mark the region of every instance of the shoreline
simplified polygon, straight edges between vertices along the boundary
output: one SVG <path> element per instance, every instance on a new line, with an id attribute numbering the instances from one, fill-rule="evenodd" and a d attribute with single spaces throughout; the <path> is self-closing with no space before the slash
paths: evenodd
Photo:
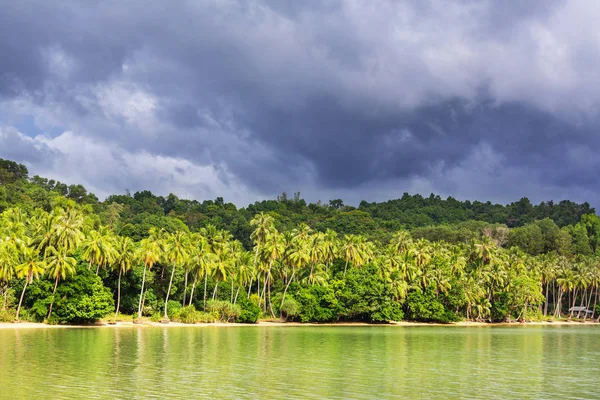
<path id="1" fill-rule="evenodd" d="M 445 324 L 441 323 L 434 323 L 403 321 L 378 324 L 354 322 L 328 323 L 273 322 L 262 321 L 255 324 L 235 323 L 225 323 L 221 322 L 209 323 L 188 324 L 177 322 L 171 322 L 167 324 L 147 321 L 139 324 L 127 321 L 128 322 L 118 322 L 111 324 L 105 322 L 89 325 L 49 325 L 44 323 L 26 322 L 6 322 L 0 323 L 0 330 L 9 329 L 61 329 L 84 328 L 125 328 L 186 327 L 301 327 L 305 326 L 318 327 L 406 327 L 487 327 L 512 326 L 577 326 L 600 325 L 596 322 L 588 321 L 584 322 L 580 321 L 558 321 L 550 322 L 546 321 L 530 322 L 505 322 L 499 323 L 477 322 L 468 322 L 464 321 Z"/>

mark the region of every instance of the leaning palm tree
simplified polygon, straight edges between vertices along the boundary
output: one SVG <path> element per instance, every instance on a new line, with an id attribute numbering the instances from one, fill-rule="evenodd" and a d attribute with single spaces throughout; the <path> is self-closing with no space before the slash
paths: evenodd
<path id="1" fill-rule="evenodd" d="M 118 269 L 117 301 L 115 313 L 115 317 L 118 315 L 120 306 L 121 292 L 121 277 L 130 271 L 135 260 L 134 253 L 134 242 L 128 237 L 119 236 L 116 240 L 115 245 L 115 258 L 113 262 L 114 268 Z"/>
<path id="2" fill-rule="evenodd" d="M 60 279 L 66 279 L 69 275 L 71 276 L 75 274 L 75 270 L 76 262 L 75 258 L 68 256 L 64 249 L 57 250 L 53 245 L 45 249 L 45 253 L 50 255 L 46 257 L 46 259 L 48 276 L 55 279 L 55 283 L 52 294 L 52 299 L 49 308 L 47 319 L 49 319 L 52 313 L 54 298 L 57 288 Z"/>
<path id="3" fill-rule="evenodd" d="M 15 269 L 19 278 L 25 278 L 25 283 L 20 298 L 16 314 L 16 319 L 18 322 L 21 307 L 25 292 L 28 285 L 29 284 L 33 283 L 34 278 L 39 280 L 39 275 L 43 273 L 46 267 L 45 261 L 40 258 L 37 250 L 33 247 L 30 239 L 25 237 L 25 239 L 19 242 L 18 250 L 19 258 L 21 263 L 15 267 Z"/>

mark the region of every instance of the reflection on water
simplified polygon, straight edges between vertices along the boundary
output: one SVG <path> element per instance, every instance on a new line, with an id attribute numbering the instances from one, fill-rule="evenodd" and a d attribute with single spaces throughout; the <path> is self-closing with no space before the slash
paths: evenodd
<path id="1" fill-rule="evenodd" d="M 566 327 L 308 327 L 224 327 L 156 328 L 126 327 L 90 329 L 7 329 L 0 331 L 0 398 L 7 398 L 240 398 L 351 398 L 366 399 L 401 398 L 599 398 L 595 383 L 600 375 L 597 358 L 600 354 L 600 326 Z"/>

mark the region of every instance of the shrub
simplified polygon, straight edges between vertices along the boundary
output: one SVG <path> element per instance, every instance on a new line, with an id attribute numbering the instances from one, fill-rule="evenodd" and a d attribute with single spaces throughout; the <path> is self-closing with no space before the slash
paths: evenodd
<path id="1" fill-rule="evenodd" d="M 377 322 L 399 321 L 403 319 L 404 315 L 400 305 L 393 298 L 393 294 L 390 287 L 383 279 L 379 277 L 375 266 L 370 265 L 365 267 L 349 269 L 345 280 L 334 281 L 335 293 L 340 305 L 339 310 L 339 318 L 352 321 Z"/>
<path id="2" fill-rule="evenodd" d="M 173 300 L 169 300 L 168 302 L 167 309 L 167 314 L 170 320 L 171 319 L 177 319 L 177 318 L 182 307 L 181 303 L 177 301 Z"/>
<path id="3" fill-rule="evenodd" d="M 440 302 L 435 293 L 434 289 L 430 286 L 424 291 L 418 290 L 414 290 L 409 293 L 407 297 L 406 303 L 409 319 L 417 321 L 430 322 L 435 322 L 448 323 L 456 320 L 457 318 L 455 314 L 445 309 L 444 305 Z"/>
<path id="4" fill-rule="evenodd" d="M 11 322 L 15 320 L 15 318 L 16 314 L 14 310 L 0 310 L 0 322 Z"/>
<path id="5" fill-rule="evenodd" d="M 282 315 L 285 319 L 289 318 L 293 318 L 299 314 L 300 306 L 298 302 L 292 297 L 290 296 L 286 296 L 285 301 L 284 299 L 283 303 L 280 308 Z"/>
<path id="6" fill-rule="evenodd" d="M 241 307 L 237 304 L 235 305 L 227 301 L 216 300 L 212 300 L 207 303 L 207 310 L 214 316 L 215 320 L 222 322 L 233 322 L 240 316 L 241 312 Z"/>
<path id="7" fill-rule="evenodd" d="M 313 285 L 308 287 L 298 288 L 293 296 L 300 306 L 298 316 L 302 322 L 329 322 L 337 319 L 339 305 L 332 288 L 328 286 Z"/>
<path id="8" fill-rule="evenodd" d="M 240 308 L 240 313 L 235 321 L 241 323 L 256 323 L 260 315 L 261 311 L 256 302 L 254 302 L 258 300 L 258 296 L 254 295 L 249 299 L 244 296 L 238 298 L 238 304 Z"/>
<path id="9" fill-rule="evenodd" d="M 214 318 L 211 314 L 199 311 L 192 305 L 192 306 L 183 307 L 179 312 L 178 319 L 180 322 L 189 324 L 200 323 L 209 323 L 214 322 Z"/>
<path id="10" fill-rule="evenodd" d="M 73 323 L 78 324 L 94 322 L 114 311 L 114 303 L 113 296 L 109 289 L 103 286 L 101 279 L 92 272 L 88 271 L 87 268 L 79 268 L 76 275 L 62 283 L 57 290 L 56 299 L 51 319 L 53 323 Z"/>

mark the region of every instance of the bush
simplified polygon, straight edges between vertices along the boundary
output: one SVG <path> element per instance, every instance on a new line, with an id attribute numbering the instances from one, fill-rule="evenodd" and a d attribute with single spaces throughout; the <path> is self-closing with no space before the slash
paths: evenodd
<path id="1" fill-rule="evenodd" d="M 0 310 L 0 322 L 13 322 L 15 319 L 16 314 L 14 310 Z"/>
<path id="2" fill-rule="evenodd" d="M 87 268 L 78 268 L 77 274 L 65 281 L 57 288 L 56 299 L 51 318 L 52 323 L 67 323 L 81 324 L 94 322 L 114 311 L 114 303 L 113 296 L 109 289 L 103 286 L 101 279 L 92 272 L 88 271 Z"/>
<path id="3" fill-rule="evenodd" d="M 257 306 L 258 296 L 252 295 L 250 299 L 249 299 L 244 296 L 240 296 L 237 303 L 241 309 L 240 314 L 235 321 L 241 323 L 256 323 L 261 313 L 261 309 Z"/>
<path id="4" fill-rule="evenodd" d="M 408 312 L 408 318 L 415 321 L 448 323 L 456 320 L 457 318 L 454 313 L 446 310 L 444 305 L 439 301 L 432 286 L 423 291 L 419 290 L 414 290 L 409 293 L 407 297 L 406 304 Z"/>
<path id="5" fill-rule="evenodd" d="M 335 321 L 338 316 L 338 311 L 339 305 L 332 288 L 327 286 L 312 285 L 312 286 L 302 288 L 298 287 L 293 296 L 300 306 L 298 316 L 302 322 L 326 322 Z"/>
<path id="6" fill-rule="evenodd" d="M 375 266 L 371 265 L 365 267 L 349 269 L 345 280 L 334 281 L 335 293 L 340 305 L 339 310 L 339 318 L 350 321 L 381 322 L 398 321 L 403 319 L 404 315 L 401 307 L 393 298 L 391 288 L 383 279 L 379 277 Z"/>
<path id="7" fill-rule="evenodd" d="M 180 302 L 173 300 L 169 300 L 167 306 L 167 314 L 170 320 L 178 317 L 179 313 L 182 308 L 182 306 Z"/>
<path id="8" fill-rule="evenodd" d="M 292 318 L 293 318 L 298 315 L 300 309 L 300 305 L 299 304 L 294 298 L 290 296 L 286 296 L 285 301 L 284 299 L 283 303 L 280 308 L 282 315 L 285 319 Z"/>
<path id="9" fill-rule="evenodd" d="M 211 314 L 199 311 L 192 305 L 192 306 L 183 307 L 179 312 L 178 318 L 179 322 L 190 324 L 199 323 L 209 323 L 214 322 L 214 318 Z"/>
<path id="10" fill-rule="evenodd" d="M 235 305 L 227 301 L 216 300 L 212 300 L 207 303 L 207 309 L 217 321 L 222 322 L 232 322 L 236 320 L 241 314 L 241 307 L 237 304 Z"/>

